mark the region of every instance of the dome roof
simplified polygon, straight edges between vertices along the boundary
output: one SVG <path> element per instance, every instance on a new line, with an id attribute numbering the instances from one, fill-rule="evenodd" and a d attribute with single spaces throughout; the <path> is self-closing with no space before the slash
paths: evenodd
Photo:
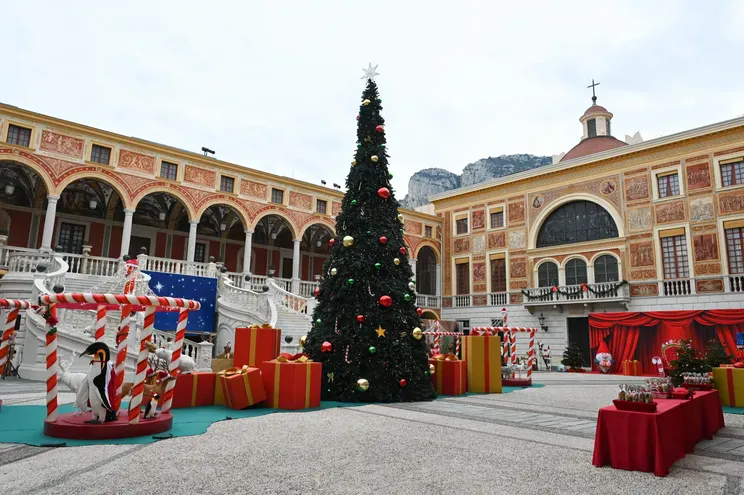
<path id="1" fill-rule="evenodd" d="M 612 136 L 598 136 L 584 139 L 566 153 L 560 161 L 561 162 L 616 148 L 623 146 L 627 146 L 627 143 L 623 142 Z"/>
<path id="2" fill-rule="evenodd" d="M 584 113 L 582 117 L 585 117 L 589 115 L 596 114 L 611 114 L 605 107 L 595 104 L 594 104 L 588 108 Z"/>

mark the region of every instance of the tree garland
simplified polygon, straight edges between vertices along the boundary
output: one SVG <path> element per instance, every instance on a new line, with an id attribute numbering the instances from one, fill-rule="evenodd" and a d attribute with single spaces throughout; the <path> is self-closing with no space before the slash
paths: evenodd
<path id="1" fill-rule="evenodd" d="M 552 300 L 552 294 L 557 293 L 565 297 L 574 296 L 580 292 L 579 290 L 574 289 L 569 291 L 560 289 L 558 286 L 553 286 L 548 293 L 548 288 L 543 288 L 542 293 L 537 295 L 533 295 L 523 289 L 521 291 L 524 297 L 526 297 L 528 301 L 541 300 Z M 594 289 L 584 282 L 580 285 L 581 292 L 590 292 L 596 296 L 603 297 L 614 294 L 623 286 L 628 284 L 628 281 L 622 279 L 622 281 L 607 289 Z"/>
<path id="2" fill-rule="evenodd" d="M 47 308 L 46 312 L 42 315 L 49 327 L 47 334 L 48 336 L 54 335 L 57 331 L 56 325 L 60 322 L 57 318 L 51 314 L 51 311 Z"/>

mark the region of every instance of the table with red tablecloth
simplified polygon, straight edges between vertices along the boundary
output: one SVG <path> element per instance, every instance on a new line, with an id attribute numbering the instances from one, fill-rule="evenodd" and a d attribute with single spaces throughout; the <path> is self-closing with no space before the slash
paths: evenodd
<path id="1" fill-rule="evenodd" d="M 714 433 L 724 425 L 723 415 L 717 390 L 697 392 L 692 400 L 657 399 L 658 405 L 656 413 L 648 413 L 617 410 L 614 405 L 600 409 L 597 424 L 592 465 L 599 466 L 609 465 L 614 468 L 637 471 L 652 472 L 658 476 L 666 476 L 672 464 L 694 450 L 695 444 L 699 441 L 712 438 Z"/>

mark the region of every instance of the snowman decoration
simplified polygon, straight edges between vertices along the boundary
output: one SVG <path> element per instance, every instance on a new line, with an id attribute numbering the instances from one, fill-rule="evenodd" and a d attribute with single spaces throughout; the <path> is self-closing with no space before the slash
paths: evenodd
<path id="1" fill-rule="evenodd" d="M 612 368 L 614 361 L 606 343 L 603 341 L 601 341 L 596 354 L 595 360 L 601 373 L 610 373 Z"/>

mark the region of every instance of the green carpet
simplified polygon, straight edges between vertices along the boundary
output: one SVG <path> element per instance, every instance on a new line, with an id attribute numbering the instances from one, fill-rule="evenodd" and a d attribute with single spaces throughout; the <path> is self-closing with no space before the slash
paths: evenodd
<path id="1" fill-rule="evenodd" d="M 78 446 L 108 444 L 146 444 L 170 437 L 201 435 L 214 423 L 228 419 L 237 419 L 262 416 L 267 414 L 289 412 L 270 408 L 258 408 L 242 410 L 234 410 L 221 406 L 210 406 L 176 409 L 172 410 L 173 416 L 173 426 L 171 430 L 155 436 L 147 436 L 113 440 L 86 441 L 61 439 L 45 436 L 43 432 L 43 423 L 46 416 L 46 405 L 4 405 L 0 411 L 0 443 L 19 443 L 37 446 Z M 324 402 L 317 408 L 309 409 L 305 411 L 314 411 L 339 407 L 354 407 L 366 405 L 362 403 Z M 73 412 L 73 404 L 67 404 L 59 407 L 60 414 Z M 524 387 L 503 387 L 503 394 L 523 390 Z M 543 384 L 533 384 L 533 388 L 543 387 Z M 122 408 L 126 408 L 125 402 Z"/>
<path id="2" fill-rule="evenodd" d="M 724 413 L 731 414 L 740 414 L 738 415 L 744 414 L 744 408 L 740 407 L 721 406 Z"/>

